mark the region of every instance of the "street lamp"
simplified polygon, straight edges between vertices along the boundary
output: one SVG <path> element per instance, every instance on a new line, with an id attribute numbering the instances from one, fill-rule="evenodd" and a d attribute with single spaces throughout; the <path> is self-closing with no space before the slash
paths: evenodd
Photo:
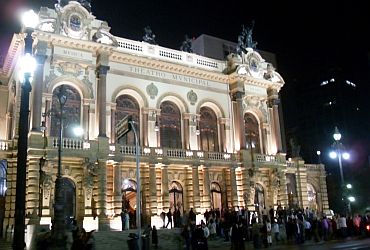
<path id="1" fill-rule="evenodd" d="M 321 151 L 319 150 L 317 150 L 316 153 L 318 157 L 318 163 L 321 164 Z"/>
<path id="2" fill-rule="evenodd" d="M 329 154 L 330 158 L 334 159 L 337 158 L 338 158 L 338 162 L 340 171 L 341 183 L 342 199 L 343 201 L 343 189 L 345 185 L 344 182 L 343 170 L 342 165 L 342 159 L 348 160 L 350 157 L 349 153 L 343 151 L 344 149 L 344 147 L 340 140 L 342 136 L 339 131 L 337 127 L 335 127 L 335 130 L 333 136 L 334 140 L 335 140 L 332 146 L 334 149 L 334 151 L 331 151 Z"/>
<path id="3" fill-rule="evenodd" d="M 354 202 L 355 202 L 355 197 L 351 196 L 349 196 L 348 199 L 349 203 L 348 201 L 348 210 L 350 215 L 352 215 L 351 207 L 351 203 Z"/>
<path id="4" fill-rule="evenodd" d="M 335 127 L 335 131 L 333 135 L 333 137 L 335 141 L 332 146 L 334 149 L 334 151 L 331 151 L 329 154 L 330 158 L 334 159 L 337 158 L 338 158 L 338 162 L 340 170 L 341 182 L 341 186 L 343 189 L 344 185 L 344 179 L 342 165 L 342 159 L 348 160 L 350 157 L 349 153 L 345 152 L 343 152 L 344 148 L 343 144 L 340 141 L 341 137 L 342 137 L 337 127 Z"/>
<path id="5" fill-rule="evenodd" d="M 129 124 L 134 133 L 135 139 L 136 162 L 136 179 L 137 187 L 136 192 L 137 190 L 136 197 L 136 222 L 138 233 L 137 231 L 138 237 L 138 249 L 141 249 L 141 196 L 140 191 L 141 193 L 140 186 L 140 178 L 139 159 L 139 143 L 137 133 L 135 126 L 136 122 L 131 120 L 129 120 Z"/>
<path id="6" fill-rule="evenodd" d="M 13 249 L 25 249 L 25 207 L 26 185 L 27 159 L 28 138 L 29 126 L 28 120 L 29 116 L 29 96 L 32 88 L 30 82 L 33 73 L 36 67 L 36 60 L 31 56 L 32 52 L 32 44 L 33 42 L 31 34 L 36 25 L 38 18 L 36 14 L 32 11 L 29 11 L 22 15 L 22 20 L 26 35 L 25 38 L 25 48 L 24 52 L 25 56 L 20 61 L 20 69 L 22 73 L 22 80 L 20 110 L 19 121 L 17 161 L 16 191 L 15 212 L 15 221 L 13 243 Z"/>
<path id="7" fill-rule="evenodd" d="M 67 92 L 65 86 L 61 85 L 58 89 L 56 96 L 58 100 L 59 106 L 59 122 L 58 153 L 58 162 L 57 177 L 55 182 L 54 209 L 54 217 L 52 234 L 53 242 L 56 246 L 64 246 L 65 242 L 65 228 L 64 205 L 63 181 L 62 177 L 61 170 L 62 165 L 61 160 L 62 147 L 63 131 L 63 110 L 67 100 Z"/>

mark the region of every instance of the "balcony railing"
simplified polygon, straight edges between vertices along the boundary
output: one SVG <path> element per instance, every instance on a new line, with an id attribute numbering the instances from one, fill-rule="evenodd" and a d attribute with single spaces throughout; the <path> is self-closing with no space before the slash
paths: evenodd
<path id="1" fill-rule="evenodd" d="M 222 152 L 208 152 L 193 150 L 180 149 L 164 148 L 159 148 L 141 147 L 139 154 L 141 156 L 151 156 L 164 157 L 182 159 L 190 159 L 188 160 L 197 159 L 203 160 L 220 161 L 231 161 L 235 159 L 234 154 Z M 120 153 L 126 155 L 136 155 L 136 151 L 135 146 L 125 145 L 120 146 Z M 111 147 L 112 149 L 117 147 Z"/>
<path id="2" fill-rule="evenodd" d="M 90 142 L 82 139 L 72 138 L 63 138 L 62 141 L 62 147 L 63 149 L 82 150 L 86 150 L 90 149 Z M 48 145 L 52 145 L 50 146 L 57 149 L 59 145 L 59 141 L 57 137 L 49 137 L 48 140 Z"/>
<path id="3" fill-rule="evenodd" d="M 127 39 L 116 37 L 118 44 L 118 50 L 128 53 L 133 54 L 145 56 L 163 60 L 171 62 L 184 64 L 189 66 L 196 67 L 219 72 L 222 72 L 226 66 L 224 61 L 215 60 L 210 58 L 205 57 L 191 53 L 175 50 L 143 42 L 135 41 Z"/>

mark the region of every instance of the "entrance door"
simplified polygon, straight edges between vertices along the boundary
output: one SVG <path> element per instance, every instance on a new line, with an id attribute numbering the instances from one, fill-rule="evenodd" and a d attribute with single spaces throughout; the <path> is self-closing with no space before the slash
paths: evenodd
<path id="1" fill-rule="evenodd" d="M 62 180 L 62 189 L 64 193 L 64 208 L 65 218 L 75 218 L 76 216 L 76 190 L 74 182 L 68 178 L 63 177 Z"/>
<path id="2" fill-rule="evenodd" d="M 175 210 L 179 210 L 182 215 L 183 213 L 184 208 L 183 205 L 183 190 L 181 184 L 175 181 L 174 180 L 171 184 L 171 189 L 169 190 L 170 198 L 170 205 L 171 213 L 174 214 Z"/>
<path id="3" fill-rule="evenodd" d="M 221 211 L 222 207 L 222 195 L 221 189 L 219 184 L 215 182 L 212 182 L 211 187 L 212 205 L 211 203 L 212 207 L 213 210 L 218 209 Z"/>

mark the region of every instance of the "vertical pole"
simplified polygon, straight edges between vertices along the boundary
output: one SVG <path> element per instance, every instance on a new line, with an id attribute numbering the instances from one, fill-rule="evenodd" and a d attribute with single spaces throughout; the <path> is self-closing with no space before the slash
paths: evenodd
<path id="1" fill-rule="evenodd" d="M 60 246 L 64 246 L 65 242 L 65 229 L 64 206 L 64 201 L 63 184 L 61 171 L 62 163 L 61 159 L 62 155 L 63 131 L 63 113 L 64 105 L 66 101 L 66 94 L 65 90 L 64 85 L 59 86 L 58 98 L 60 110 L 59 122 L 60 126 L 59 125 L 58 150 L 58 162 L 57 177 L 55 183 L 54 208 L 54 216 L 52 237 L 54 246 L 58 247 Z"/>
<path id="2" fill-rule="evenodd" d="M 25 242 L 25 207 L 26 185 L 27 161 L 28 135 L 29 125 L 28 121 L 29 113 L 29 95 L 31 90 L 30 77 L 31 77 L 30 73 L 25 73 L 24 77 L 25 82 L 22 86 L 20 107 L 19 128 L 18 150 L 17 155 L 17 172 L 16 187 L 15 218 L 15 222 L 13 244 L 13 249 L 16 250 L 24 249 L 26 245 Z"/>
<path id="3" fill-rule="evenodd" d="M 138 233 L 138 249 L 141 250 L 141 202 L 141 191 L 140 187 L 141 183 L 140 182 L 139 155 L 139 143 L 136 129 L 133 121 L 129 121 L 130 124 L 134 133 L 135 139 L 136 160 L 136 181 L 137 185 L 136 210 L 136 221 Z"/>

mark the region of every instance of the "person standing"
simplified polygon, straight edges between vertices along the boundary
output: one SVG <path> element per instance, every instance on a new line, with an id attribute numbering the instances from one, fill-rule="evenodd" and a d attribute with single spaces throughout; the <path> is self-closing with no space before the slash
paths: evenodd
<path id="1" fill-rule="evenodd" d="M 272 246 L 272 227 L 269 219 L 267 219 L 266 226 L 267 240 L 267 244 L 270 246 Z"/>
<path id="2" fill-rule="evenodd" d="M 161 228 L 165 228 L 165 222 L 166 214 L 163 210 L 160 215 L 161 218 L 163 222 L 163 227 Z"/>
<path id="3" fill-rule="evenodd" d="M 153 226 L 152 231 L 152 244 L 156 250 L 158 247 L 158 234 L 157 230 L 155 226 Z"/>
<path id="4" fill-rule="evenodd" d="M 172 215 L 171 210 L 170 208 L 167 214 L 166 213 L 168 221 L 166 227 L 167 228 L 169 224 L 171 224 L 171 228 L 170 226 L 171 229 L 173 227 L 172 222 Z"/>
<path id="5" fill-rule="evenodd" d="M 125 229 L 125 216 L 124 211 L 121 211 L 120 216 L 121 217 L 122 231 L 126 230 Z"/>
<path id="6" fill-rule="evenodd" d="M 127 211 L 125 209 L 124 215 L 124 219 L 125 225 L 124 230 L 129 230 L 130 217 Z"/>

